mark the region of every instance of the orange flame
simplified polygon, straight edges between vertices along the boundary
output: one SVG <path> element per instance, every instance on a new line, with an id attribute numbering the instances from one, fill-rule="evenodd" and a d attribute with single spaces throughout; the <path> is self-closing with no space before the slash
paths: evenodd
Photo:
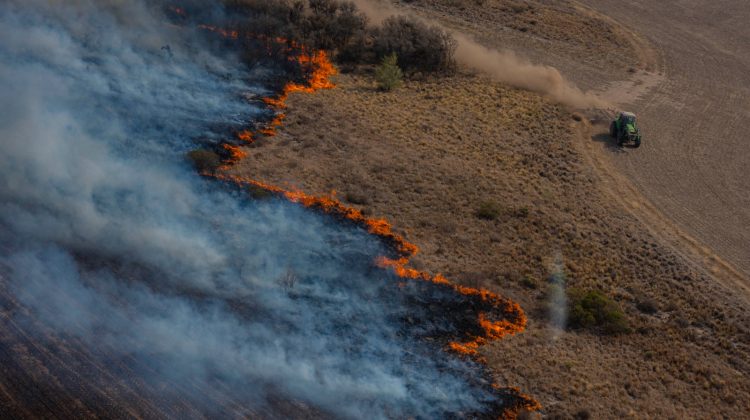
<path id="1" fill-rule="evenodd" d="M 244 130 L 236 134 L 238 139 L 248 143 L 252 143 L 254 140 L 252 131 Z"/>
<path id="2" fill-rule="evenodd" d="M 286 84 L 279 95 L 274 98 L 264 98 L 263 101 L 268 105 L 277 109 L 282 109 L 286 108 L 286 101 L 289 95 L 296 92 L 311 93 L 321 89 L 329 89 L 336 86 L 329 79 L 338 73 L 335 67 L 329 59 L 327 53 L 323 50 L 311 53 L 308 53 L 302 48 L 303 52 L 296 58 L 302 66 L 311 68 L 311 72 L 306 85 L 290 82 Z"/>
<path id="3" fill-rule="evenodd" d="M 337 70 L 324 50 L 308 53 L 306 47 L 300 45 L 293 41 L 288 41 L 283 38 L 273 38 L 273 42 L 289 45 L 291 49 L 299 50 L 300 54 L 289 57 L 297 60 L 302 67 L 310 70 L 305 84 L 288 82 L 276 97 L 267 97 L 262 99 L 266 104 L 278 111 L 286 107 L 286 101 L 291 93 L 299 92 L 312 93 L 321 89 L 329 89 L 335 87 L 329 78 L 337 74 Z M 255 133 L 248 130 L 237 132 L 236 137 L 243 142 L 250 143 L 254 142 L 256 134 L 261 134 L 267 137 L 274 137 L 277 133 L 277 129 L 282 126 L 286 115 L 279 111 L 273 119 Z M 222 169 L 226 169 L 247 155 L 235 146 L 223 145 L 225 149 L 230 150 L 230 157 L 223 162 Z M 212 31 L 228 38 L 238 39 L 240 32 L 227 30 L 208 25 L 198 25 L 199 28 Z"/>
<path id="4" fill-rule="evenodd" d="M 477 321 L 483 333 L 465 342 L 450 342 L 447 346 L 448 350 L 484 361 L 478 354 L 480 347 L 489 342 L 523 331 L 527 323 L 527 317 L 519 305 L 490 291 L 454 284 L 440 274 L 434 275 L 408 267 L 410 258 L 418 253 L 419 248 L 394 232 L 391 224 L 387 220 L 366 217 L 356 208 L 345 206 L 333 196 L 312 196 L 298 190 L 288 190 L 256 180 L 225 173 L 229 166 L 246 157 L 247 153 L 239 147 L 225 144 L 224 148 L 230 151 L 230 158 L 220 169 L 220 173 L 202 174 L 241 185 L 252 186 L 284 197 L 291 202 L 348 220 L 365 228 L 368 232 L 381 238 L 391 245 L 400 257 L 396 259 L 381 256 L 376 259 L 375 264 L 384 269 L 390 269 L 398 278 L 431 282 L 449 287 L 459 294 L 476 297 L 491 307 L 493 313 L 502 313 L 505 319 L 493 320 L 488 313 L 480 312 Z M 286 108 L 286 102 L 290 94 L 295 92 L 312 93 L 320 89 L 329 89 L 336 86 L 329 79 L 338 73 L 324 50 L 307 54 L 304 47 L 277 37 L 274 42 L 289 44 L 291 48 L 303 50 L 296 58 L 301 65 L 310 67 L 311 71 L 306 84 L 288 82 L 276 97 L 269 97 L 262 99 L 267 105 L 279 111 Z M 493 383 L 494 388 L 511 391 L 518 400 L 517 405 L 503 411 L 503 418 L 516 418 L 521 410 L 533 411 L 542 408 L 538 402 L 514 388 L 501 387 Z M 266 136 L 274 136 L 278 127 L 282 126 L 286 114 L 279 112 L 276 117 L 257 132 Z M 235 31 L 228 31 L 201 24 L 202 29 L 214 31 L 227 38 L 237 39 L 240 35 Z M 254 133 L 246 130 L 236 134 L 238 139 L 250 143 L 254 141 Z"/>
<path id="5" fill-rule="evenodd" d="M 487 343 L 524 330 L 527 322 L 526 315 L 517 303 L 513 302 L 485 289 L 479 289 L 453 284 L 441 274 L 434 275 L 406 267 L 409 261 L 408 256 L 396 260 L 385 257 L 379 257 L 375 264 L 382 268 L 390 268 L 399 277 L 433 282 L 434 283 L 448 285 L 460 294 L 468 296 L 476 296 L 483 302 L 488 302 L 494 309 L 503 312 L 507 318 L 497 321 L 489 320 L 487 313 L 480 313 L 478 322 L 484 331 L 484 335 L 475 337 L 472 341 L 464 343 L 453 342 L 449 343 L 449 349 L 461 354 L 474 356 L 478 354 L 478 348 Z"/>
<path id="6" fill-rule="evenodd" d="M 200 29 L 207 30 L 218 34 L 225 38 L 236 40 L 239 39 L 239 31 L 233 30 L 227 30 L 210 25 L 201 24 L 197 26 Z"/>
<path id="7" fill-rule="evenodd" d="M 483 312 L 478 315 L 478 322 L 484 333 L 464 343 L 454 342 L 448 343 L 448 349 L 457 353 L 473 357 L 478 360 L 484 362 L 482 358 L 477 356 L 479 348 L 489 342 L 523 331 L 527 323 L 527 318 L 521 307 L 516 303 L 485 289 L 480 289 L 454 284 L 440 274 L 434 275 L 408 267 L 409 258 L 418 252 L 418 247 L 393 232 L 391 224 L 383 219 L 366 218 L 358 209 L 346 206 L 332 196 L 326 197 L 311 196 L 301 191 L 287 190 L 280 187 L 244 177 L 224 173 L 208 175 L 226 181 L 256 187 L 284 197 L 288 200 L 308 208 L 316 209 L 325 213 L 346 219 L 366 228 L 368 232 L 388 241 L 402 257 L 398 259 L 391 259 L 384 256 L 376 258 L 376 265 L 385 269 L 391 269 L 399 278 L 426 281 L 448 286 L 458 293 L 467 296 L 473 296 L 493 307 L 493 313 L 502 312 L 506 318 L 501 320 L 490 320 L 488 314 Z M 534 411 L 541 409 L 541 405 L 533 398 L 520 392 L 516 387 L 503 387 L 493 384 L 496 389 L 512 392 L 517 401 L 515 406 L 504 410 L 501 418 L 516 419 L 521 410 Z"/>
<path id="8" fill-rule="evenodd" d="M 230 153 L 230 159 L 233 161 L 238 161 L 248 156 L 247 152 L 246 152 L 239 147 L 224 143 L 222 147 Z"/>

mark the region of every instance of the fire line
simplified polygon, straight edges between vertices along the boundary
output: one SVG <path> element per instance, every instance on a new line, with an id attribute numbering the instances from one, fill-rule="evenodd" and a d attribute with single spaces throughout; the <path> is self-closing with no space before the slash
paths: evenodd
<path id="1" fill-rule="evenodd" d="M 382 239 L 398 254 L 398 258 L 378 257 L 375 262 L 376 266 L 392 271 L 398 278 L 436 283 L 452 288 L 456 293 L 477 298 L 505 316 L 503 320 L 492 320 L 486 312 L 480 312 L 477 322 L 484 333 L 464 342 L 450 342 L 445 350 L 472 358 L 481 363 L 487 363 L 479 354 L 479 348 L 488 343 L 524 331 L 528 320 L 520 305 L 491 291 L 454 284 L 441 274 L 434 275 L 408 267 L 410 259 L 419 252 L 419 248 L 394 232 L 391 224 L 387 220 L 367 217 L 358 209 L 344 205 L 333 196 L 313 196 L 297 190 L 289 190 L 257 180 L 228 173 L 228 169 L 249 155 L 241 147 L 225 143 L 221 146 L 230 153 L 216 173 L 203 172 L 202 175 L 233 183 L 239 186 L 260 189 L 312 209 L 347 220 L 366 229 L 369 233 Z M 287 82 L 277 96 L 262 98 L 263 102 L 278 113 L 275 117 L 255 132 L 244 130 L 236 133 L 236 138 L 246 143 L 252 143 L 258 133 L 271 138 L 283 124 L 285 115 L 282 111 L 287 108 L 287 99 L 291 93 L 313 93 L 322 89 L 330 89 L 336 87 L 330 79 L 338 73 L 325 51 L 309 51 L 305 47 L 282 38 L 273 38 L 273 42 L 286 44 L 298 54 L 294 57 L 302 67 L 311 70 L 304 83 Z M 541 408 L 539 402 L 515 388 L 492 384 L 493 388 L 512 392 L 519 401 L 515 406 L 505 409 L 502 418 L 516 418 L 521 410 L 535 411 Z M 236 40 L 241 36 L 239 32 L 200 24 L 201 29 L 209 30 L 225 38 Z"/>

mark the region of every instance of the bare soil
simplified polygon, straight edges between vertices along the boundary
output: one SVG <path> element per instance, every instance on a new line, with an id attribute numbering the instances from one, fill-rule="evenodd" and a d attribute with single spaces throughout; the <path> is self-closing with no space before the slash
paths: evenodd
<path id="1" fill-rule="evenodd" d="M 638 113 L 645 136 L 644 147 L 636 153 L 619 153 L 599 147 L 598 154 L 631 181 L 645 198 L 688 235 L 707 247 L 735 269 L 747 287 L 750 282 L 750 149 L 747 145 L 747 129 L 750 116 L 750 45 L 750 6 L 743 0 L 725 0 L 709 3 L 698 1 L 633 1 L 624 9 L 621 2 L 605 0 L 584 0 L 586 4 L 623 22 L 646 36 L 658 51 L 661 81 L 635 98 L 611 95 L 611 99 Z M 611 83 L 602 90 L 615 89 L 619 83 Z"/>

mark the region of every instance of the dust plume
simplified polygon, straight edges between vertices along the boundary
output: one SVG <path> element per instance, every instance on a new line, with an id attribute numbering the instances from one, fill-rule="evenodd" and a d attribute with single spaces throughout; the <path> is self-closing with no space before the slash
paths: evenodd
<path id="1" fill-rule="evenodd" d="M 357 7 L 360 10 L 367 16 L 371 23 L 378 25 L 391 16 L 397 16 L 407 14 L 406 12 L 395 8 L 394 6 L 381 0 L 351 0 Z"/>
<path id="2" fill-rule="evenodd" d="M 427 24 L 440 27 L 452 35 L 457 40 L 457 47 L 455 55 L 457 62 L 462 65 L 488 75 L 496 80 L 513 86 L 542 94 L 557 102 L 577 108 L 597 108 L 608 107 L 607 103 L 593 94 L 582 91 L 564 78 L 558 70 L 550 66 L 534 64 L 510 51 L 500 51 L 483 46 L 472 39 L 466 34 L 453 29 L 446 28 L 437 22 L 418 16 L 411 12 L 397 9 L 391 5 L 380 0 L 355 0 L 355 4 L 376 24 L 391 16 L 398 15 L 408 15 Z"/>
<path id="3" fill-rule="evenodd" d="M 472 40 L 467 35 L 454 31 L 450 31 L 458 43 L 456 51 L 456 59 L 461 64 L 489 75 L 496 80 L 513 86 L 542 94 L 557 102 L 578 108 L 607 107 L 606 102 L 589 93 L 584 92 L 566 80 L 557 69 L 548 66 L 533 64 L 518 56 L 510 51 L 499 51 L 485 47 Z"/>

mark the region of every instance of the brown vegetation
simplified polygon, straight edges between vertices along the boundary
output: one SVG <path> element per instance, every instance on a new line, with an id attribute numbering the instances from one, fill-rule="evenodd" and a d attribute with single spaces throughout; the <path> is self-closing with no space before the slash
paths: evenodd
<path id="1" fill-rule="evenodd" d="M 739 344 L 747 338 L 746 317 L 724 290 L 718 289 L 635 223 L 634 219 L 603 196 L 576 146 L 580 124 L 568 111 L 537 96 L 472 76 L 406 82 L 398 92 L 379 93 L 371 76 L 342 75 L 335 90 L 291 97 L 286 125 L 274 139 L 261 139 L 248 158 L 232 171 L 322 195 L 334 190 L 365 214 L 389 218 L 404 236 L 423 250 L 412 261 L 412 267 L 442 273 L 469 286 L 483 286 L 519 301 L 530 316 L 528 333 L 490 345 L 481 351 L 496 372 L 499 384 L 516 385 L 538 398 L 548 414 L 590 413 L 595 417 L 618 417 L 636 413 L 643 416 L 670 417 L 708 409 L 716 415 L 741 413 L 737 396 L 750 394 L 748 384 L 740 372 L 747 371 L 747 349 Z M 552 277 L 558 258 L 570 288 L 599 291 L 627 317 L 631 333 L 615 336 L 559 331 L 548 326 L 546 287 L 540 287 Z M 477 218 L 477 210 L 486 202 L 493 202 L 491 217 Z"/>
<path id="2" fill-rule="evenodd" d="M 240 17 L 234 27 L 227 30 L 238 34 L 238 38 L 244 41 L 243 51 L 254 60 L 263 53 L 268 55 L 268 45 L 261 43 L 262 51 L 256 51 L 258 36 L 288 40 L 313 50 L 324 50 L 330 52 L 333 58 L 339 62 L 353 65 L 377 63 L 394 52 L 398 57 L 400 67 L 408 72 L 449 72 L 455 69 L 454 55 L 457 44 L 450 34 L 438 27 L 428 25 L 412 17 L 396 16 L 387 19 L 380 24 L 371 24 L 352 2 L 337 0 L 276 1 L 272 2 L 252 0 L 223 0 L 228 11 Z"/>
<path id="3" fill-rule="evenodd" d="M 527 333 L 513 339 L 497 342 L 482 350 L 501 384 L 516 385 L 540 399 L 547 415 L 580 418 L 707 416 L 739 417 L 750 409 L 748 318 L 737 298 L 698 271 L 675 250 L 656 239 L 632 216 L 607 198 L 578 147 L 587 126 L 583 118 L 537 96 L 465 74 L 448 79 L 425 78 L 409 81 L 398 92 L 380 93 L 370 75 L 341 75 L 338 89 L 311 96 L 292 96 L 287 125 L 274 140 L 260 139 L 252 154 L 233 171 L 322 195 L 334 189 L 364 214 L 387 217 L 407 239 L 419 245 L 423 252 L 411 261 L 413 268 L 442 273 L 472 287 L 486 287 L 519 301 L 531 316 Z M 594 76 L 651 65 L 631 34 L 569 2 L 464 1 L 428 0 L 407 2 L 421 13 L 442 18 L 447 25 L 464 29 L 493 45 L 529 46 L 529 54 L 555 54 L 561 63 L 583 62 Z M 567 299 L 570 331 L 556 329 L 550 321 L 550 286 L 559 287 Z M 554 280 L 559 274 L 568 280 L 564 286 Z"/>

